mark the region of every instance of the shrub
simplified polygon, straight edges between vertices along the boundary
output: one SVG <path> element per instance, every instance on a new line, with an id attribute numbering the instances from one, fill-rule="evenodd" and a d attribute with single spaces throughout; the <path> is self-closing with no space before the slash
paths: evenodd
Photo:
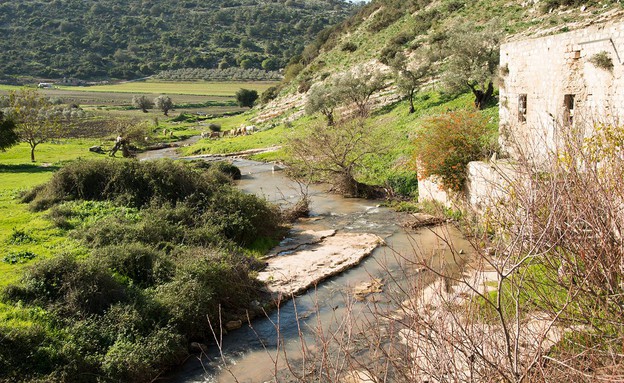
<path id="1" fill-rule="evenodd" d="M 36 258 L 36 254 L 30 251 L 25 250 L 23 251 L 15 252 L 11 252 L 6 255 L 2 258 L 2 262 L 10 264 L 24 263 L 35 258 Z"/>
<path id="2" fill-rule="evenodd" d="M 23 278 L 22 285 L 9 287 L 5 291 L 5 298 L 14 301 L 22 300 L 24 302 L 45 307 L 51 310 L 59 310 L 63 313 L 79 316 L 103 313 L 109 306 L 126 298 L 125 288 L 119 284 L 101 267 L 93 263 L 78 262 L 67 256 L 60 256 L 55 258 L 41 261 L 30 268 Z"/>
<path id="3" fill-rule="evenodd" d="M 259 237 L 275 237 L 280 235 L 281 214 L 278 208 L 252 195 L 245 194 L 239 191 L 235 191 L 231 193 L 216 193 L 211 197 L 210 202 L 207 206 L 203 218 L 207 225 L 215 227 L 226 238 L 244 246 L 252 243 Z"/>
<path id="4" fill-rule="evenodd" d="M 396 172 L 388 176 L 386 183 L 387 188 L 391 191 L 394 196 L 402 197 L 407 198 L 416 197 L 418 189 L 418 182 L 416 173 L 411 171 L 403 171 L 399 172 Z"/>
<path id="5" fill-rule="evenodd" d="M 55 346 L 42 326 L 22 326 L 18 328 L 11 328 L 0 326 L 0 381 L 7 382 L 14 382 L 23 381 L 37 374 L 47 374 L 52 372 L 57 365 L 62 365 L 63 361 L 53 356 L 48 350 Z M 28 360 L 27 364 L 24 360 Z"/>
<path id="6" fill-rule="evenodd" d="M 219 306 L 226 313 L 233 313 L 249 306 L 251 301 L 259 298 L 260 290 L 259 282 L 250 276 L 250 272 L 255 266 L 255 260 L 243 256 L 231 255 L 221 251 L 195 248 L 188 251 L 178 257 L 178 267 L 175 275 L 171 282 L 161 285 L 156 290 L 156 298 L 166 309 L 170 313 L 172 324 L 191 339 L 203 339 L 210 336 L 210 330 L 208 325 L 207 318 L 214 324 L 218 323 L 219 313 Z"/>
<path id="7" fill-rule="evenodd" d="M 614 66 L 613 61 L 608 52 L 604 51 L 594 54 L 588 61 L 597 67 L 608 71 L 612 71 Z"/>
<path id="8" fill-rule="evenodd" d="M 401 46 L 409 42 L 413 39 L 413 35 L 409 33 L 405 32 L 403 32 L 391 38 L 391 43 L 394 45 Z"/>
<path id="9" fill-rule="evenodd" d="M 375 33 L 380 31 L 384 29 L 405 15 L 404 10 L 397 7 L 389 6 L 384 8 L 377 12 L 372 21 L 367 28 L 369 32 Z"/>
<path id="10" fill-rule="evenodd" d="M 7 241 L 9 244 L 13 244 L 15 245 L 34 242 L 34 238 L 23 229 L 21 229 L 13 228 L 11 233 Z"/>
<path id="11" fill-rule="evenodd" d="M 486 117 L 477 111 L 465 110 L 458 110 L 442 115 L 435 116 L 426 120 L 415 141 L 416 150 L 415 154 L 419 164 L 420 176 L 425 178 L 434 175 L 439 176 L 444 186 L 449 189 L 456 191 L 462 191 L 466 178 L 466 167 L 469 162 L 486 158 L 497 149 L 496 128 L 490 125 Z"/>
<path id="12" fill-rule="evenodd" d="M 305 93 L 309 91 L 312 86 L 312 84 L 311 80 L 306 78 L 307 79 L 302 79 L 299 83 L 297 91 L 299 92 L 297 93 Z"/>
<path id="13" fill-rule="evenodd" d="M 276 86 L 272 86 L 264 91 L 260 96 L 260 100 L 262 104 L 265 104 L 276 98 L 279 94 L 279 88 Z"/>
<path id="14" fill-rule="evenodd" d="M 341 46 L 341 50 L 344 52 L 355 52 L 358 48 L 358 47 L 355 43 L 351 42 L 346 42 Z"/>
<path id="15" fill-rule="evenodd" d="M 192 166 L 198 169 L 207 170 L 211 170 L 216 173 L 213 175 L 223 174 L 228 176 L 232 179 L 237 180 L 241 178 L 242 176 L 240 169 L 231 163 L 226 161 L 214 161 L 194 160 L 190 162 Z M 225 184 L 229 182 L 224 179 L 220 184 Z"/>
<path id="16" fill-rule="evenodd" d="M 252 90 L 241 88 L 236 93 L 236 98 L 237 104 L 241 107 L 247 107 L 252 108 L 255 102 L 258 98 L 258 94 L 256 90 Z"/>
<path id="17" fill-rule="evenodd" d="M 220 132 L 221 130 L 221 125 L 213 123 L 211 123 L 208 125 L 208 129 L 213 132 Z"/>
<path id="18" fill-rule="evenodd" d="M 134 207 L 141 207 L 147 205 L 153 201 L 176 203 L 184 200 L 195 193 L 209 193 L 216 186 L 223 182 L 213 173 L 199 173 L 185 163 L 166 160 L 145 162 L 133 161 L 121 161 L 107 160 L 102 160 L 74 162 L 64 167 L 53 176 L 52 180 L 43 187 L 35 189 L 24 197 L 23 202 L 31 201 L 32 209 L 39 210 L 47 208 L 56 203 L 68 200 L 93 200 L 100 201 L 105 200 L 116 201 Z"/>
<path id="19" fill-rule="evenodd" d="M 211 168 L 226 175 L 230 176 L 233 180 L 237 180 L 241 179 L 242 175 L 240 169 L 234 165 L 228 162 L 224 161 L 219 161 L 217 162 L 213 162 Z"/>
<path id="20" fill-rule="evenodd" d="M 136 338 L 119 337 L 107 351 L 102 364 L 102 371 L 109 377 L 117 381 L 152 381 L 160 375 L 162 366 L 172 365 L 181 362 L 186 354 L 183 337 L 172 328 L 166 327 L 157 329 L 147 336 Z"/>
<path id="21" fill-rule="evenodd" d="M 96 249 L 93 255 L 96 260 L 105 268 L 127 279 L 133 284 L 144 288 L 160 284 L 169 280 L 173 273 L 173 264 L 170 259 L 166 258 L 163 252 L 145 244 L 134 242 L 100 248 Z"/>

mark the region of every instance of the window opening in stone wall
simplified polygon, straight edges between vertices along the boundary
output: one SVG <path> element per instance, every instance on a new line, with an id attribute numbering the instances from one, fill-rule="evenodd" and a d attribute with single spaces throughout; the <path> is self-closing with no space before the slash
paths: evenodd
<path id="1" fill-rule="evenodd" d="M 566 94 L 568 95 L 564 95 L 564 114 L 563 118 L 565 126 L 570 126 L 573 124 L 575 100 L 575 95 L 571 94 Z"/>
<path id="2" fill-rule="evenodd" d="M 527 95 L 525 94 L 521 94 L 519 95 L 518 104 L 518 119 L 520 123 L 526 122 L 527 104 Z"/>

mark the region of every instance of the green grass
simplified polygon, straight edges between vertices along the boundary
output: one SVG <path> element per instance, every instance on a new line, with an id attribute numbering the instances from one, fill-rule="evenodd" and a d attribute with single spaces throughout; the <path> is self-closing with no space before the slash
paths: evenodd
<path id="1" fill-rule="evenodd" d="M 182 149 L 183 155 L 214 154 L 225 154 L 238 152 L 251 149 L 262 148 L 283 145 L 286 140 L 286 134 L 288 130 L 283 124 L 274 128 L 268 130 L 257 132 L 251 135 L 234 137 L 225 137 L 217 140 L 203 139 L 194 145 Z M 229 128 L 221 128 L 227 130 Z"/>
<path id="2" fill-rule="evenodd" d="M 415 101 L 415 113 L 408 115 L 408 102 L 404 101 L 394 104 L 374 113 L 366 123 L 372 126 L 383 126 L 388 128 L 387 142 L 392 147 L 382 155 L 370 156 L 365 161 L 365 171 L 359 176 L 361 182 L 379 185 L 384 185 L 389 177 L 407 171 L 414 171 L 412 162 L 413 150 L 412 140 L 424 120 L 431 116 L 444 113 L 450 110 L 473 107 L 473 96 L 469 93 L 462 94 L 457 96 L 447 95 L 434 91 L 427 91 L 417 95 Z M 216 140 L 204 139 L 191 146 L 182 149 L 182 155 L 215 154 L 227 154 L 252 149 L 286 145 L 288 133 L 314 121 L 318 116 L 306 117 L 292 122 L 292 127 L 288 128 L 283 124 L 271 129 L 264 130 L 248 136 L 228 137 Z M 219 123 L 224 131 L 244 125 L 251 124 L 252 112 L 240 115 L 215 119 L 210 122 Z M 287 151 L 283 148 L 277 151 L 255 155 L 251 158 L 262 161 L 284 161 L 288 162 Z M 490 124 L 498 125 L 498 108 L 496 104 L 484 109 L 483 113 L 490 118 Z"/>
<path id="3" fill-rule="evenodd" d="M 12 91 L 21 89 L 24 87 L 19 86 L 5 85 L 0 84 L 0 91 Z"/>
<path id="4" fill-rule="evenodd" d="M 130 82 L 108 85 L 102 85 L 86 87 L 58 87 L 64 90 L 78 91 L 99 92 L 137 93 L 160 94 L 170 94 L 216 96 L 234 96 L 236 92 L 241 88 L 251 89 L 256 90 L 260 93 L 272 86 L 276 86 L 277 82 L 186 82 L 146 81 L 144 82 Z"/>
<path id="5" fill-rule="evenodd" d="M 43 164 L 54 164 L 59 162 L 81 158 L 87 159 L 100 157 L 101 155 L 87 151 L 90 146 L 102 144 L 102 140 L 94 139 L 70 139 L 61 141 L 58 143 L 44 143 L 37 146 L 35 152 L 36 164 L 40 166 Z M 0 152 L 0 165 L 25 165 L 30 164 L 30 148 L 26 143 L 22 143 L 9 149 L 5 152 Z"/>
<path id="6" fill-rule="evenodd" d="M 40 144 L 36 151 L 37 163 L 30 163 L 30 147 L 26 144 L 20 144 L 4 152 L 0 152 L 0 246 L 3 250 L 0 254 L 0 289 L 9 284 L 17 282 L 25 266 L 40 259 L 46 258 L 56 254 L 69 252 L 79 254 L 84 251 L 77 242 L 67 237 L 66 232 L 57 228 L 45 217 L 45 213 L 35 213 L 29 210 L 27 205 L 20 202 L 20 193 L 33 187 L 48 181 L 63 162 L 80 158 L 93 158 L 101 156 L 88 151 L 88 147 L 99 142 L 95 140 L 67 140 L 60 144 Z M 6 256 L 27 251 L 36 255 L 35 259 L 26 261 L 22 263 L 10 264 L 1 260 Z M 23 241 L 13 241 L 14 233 L 25 232 L 27 240 Z"/>

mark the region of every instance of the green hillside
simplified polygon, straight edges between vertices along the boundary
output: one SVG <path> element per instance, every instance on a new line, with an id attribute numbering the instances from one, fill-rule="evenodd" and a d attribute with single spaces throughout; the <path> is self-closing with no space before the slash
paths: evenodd
<path id="1" fill-rule="evenodd" d="M 236 67 L 275 70 L 282 67 L 324 28 L 340 22 L 354 9 L 354 5 L 343 0 L 188 0 L 175 2 L 165 1 L 114 0 L 92 1 L 60 0 L 52 1 L 27 0 L 16 2 L 0 2 L 0 53 L 0 79 L 12 76 L 28 76 L 52 78 L 75 77 L 83 79 L 106 78 L 134 78 L 154 74 L 160 71 L 183 68 L 219 68 Z"/>
<path id="2" fill-rule="evenodd" d="M 616 1 L 551 0 L 535 2 L 500 0 L 481 0 L 473 1 L 451 0 L 373 0 L 362 8 L 357 14 L 334 27 L 330 33 L 320 34 L 314 43 L 307 46 L 299 60 L 286 69 L 296 73 L 286 90 L 292 93 L 304 83 L 313 83 L 338 72 L 352 69 L 358 65 L 377 60 L 383 62 L 391 52 L 402 51 L 413 59 L 419 48 L 433 46 L 443 50 L 445 41 L 462 25 L 468 25 L 471 30 L 479 31 L 487 26 L 501 35 L 502 41 L 563 32 L 606 18 L 621 17 L 621 4 Z M 443 61 L 453 52 L 440 52 L 438 75 L 446 70 Z"/>

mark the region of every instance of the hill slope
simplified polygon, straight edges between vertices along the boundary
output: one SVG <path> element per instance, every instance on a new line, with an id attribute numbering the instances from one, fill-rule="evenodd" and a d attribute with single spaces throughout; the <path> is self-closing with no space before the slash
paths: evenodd
<path id="1" fill-rule="evenodd" d="M 298 54 L 306 43 L 325 27 L 341 22 L 355 7 L 343 0 L 193 0 L 176 1 L 106 0 L 96 1 L 58 0 L 53 1 L 26 0 L 17 2 L 0 2 L 0 53 L 0 76 L 73 77 L 88 79 L 109 77 L 116 78 L 131 78 L 154 74 L 160 70 L 184 68 L 210 68 L 235 66 L 273 70 L 283 67 L 291 56 Z"/>
<path id="2" fill-rule="evenodd" d="M 333 28 L 332 32 L 319 35 L 314 43 L 306 47 L 298 62 L 286 68 L 287 78 L 279 98 L 264 106 L 257 119 L 259 123 L 280 115 L 300 116 L 303 112 L 304 99 L 311 84 L 323 81 L 330 81 L 335 75 L 349 71 L 367 73 L 376 68 L 388 71 L 388 67 L 383 64 L 384 56 L 391 52 L 401 51 L 409 58 L 416 59 L 418 48 L 438 44 L 442 47 L 446 39 L 461 25 L 469 25 L 475 30 L 481 30 L 487 24 L 502 35 L 503 41 L 563 32 L 608 19 L 620 18 L 624 15 L 621 4 L 615 1 L 550 0 L 534 1 L 504 0 L 479 0 L 473 1 L 451 0 L 374 0 L 365 6 L 355 15 Z M 453 53 L 444 51 L 441 55 L 437 73 L 433 77 L 434 81 L 441 78 L 445 72 L 444 57 Z M 397 101 L 395 97 L 381 97 L 378 106 Z M 389 88 L 384 93 L 394 93 L 393 89 Z M 293 115 L 289 114 L 294 110 L 299 111 Z"/>

